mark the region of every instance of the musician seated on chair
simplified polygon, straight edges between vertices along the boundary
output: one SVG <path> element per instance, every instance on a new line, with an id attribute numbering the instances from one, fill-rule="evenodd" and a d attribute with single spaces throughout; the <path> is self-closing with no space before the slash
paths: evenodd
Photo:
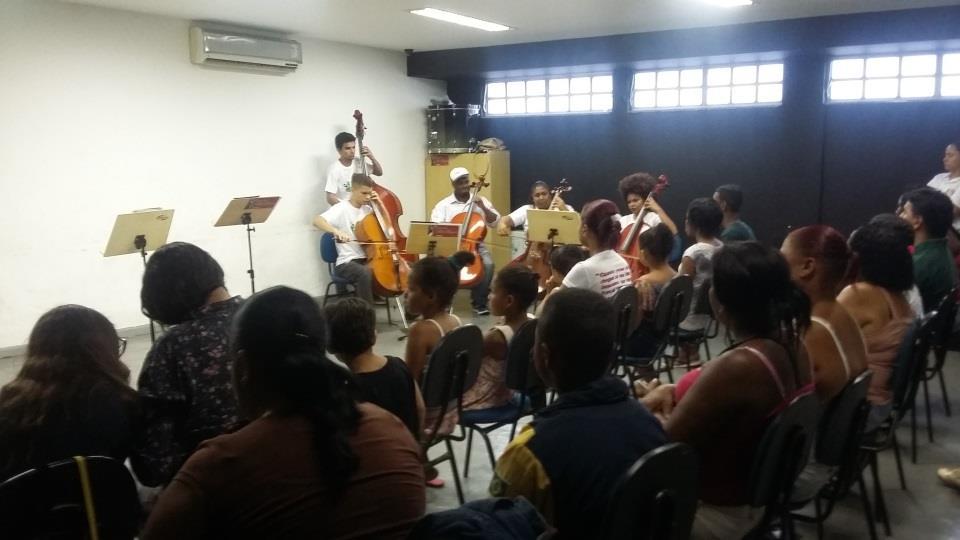
<path id="1" fill-rule="evenodd" d="M 508 215 L 501 218 L 498 224 L 497 231 L 501 236 L 507 236 L 511 230 L 518 227 L 522 227 L 525 232 L 528 230 L 529 224 L 527 218 L 527 211 L 532 209 L 545 210 L 553 208 L 562 211 L 573 211 L 575 210 L 564 202 L 559 193 L 555 198 L 551 196 L 551 191 L 549 186 L 546 182 L 540 181 L 535 181 L 531 187 L 531 198 L 532 204 L 525 205 L 515 210 Z"/>
<path id="2" fill-rule="evenodd" d="M 351 191 L 352 179 L 352 174 L 362 172 L 360 159 L 366 159 L 369 172 L 374 176 L 382 176 L 383 170 L 381 165 L 373 154 L 369 147 L 365 146 L 360 151 L 361 157 L 357 157 L 356 138 L 352 133 L 342 132 L 335 137 L 335 143 L 338 153 L 338 159 L 327 168 L 325 189 L 327 202 L 332 205 L 348 199 Z"/>
<path id="3" fill-rule="evenodd" d="M 370 200 L 376 200 L 377 196 L 373 189 L 373 182 L 368 175 L 354 174 L 351 181 L 351 189 L 347 199 L 342 200 L 314 219 L 313 225 L 322 231 L 333 234 L 336 238 L 338 255 L 335 267 L 338 276 L 352 282 L 356 289 L 358 296 L 368 302 L 373 304 L 372 283 L 372 272 L 367 263 L 367 257 L 363 248 L 356 240 L 354 232 L 356 225 L 372 211 Z"/>
<path id="4" fill-rule="evenodd" d="M 465 212 L 470 198 L 471 190 L 470 173 L 465 167 L 456 167 L 449 172 L 453 190 L 451 195 L 439 201 L 432 210 L 430 220 L 437 223 L 450 223 L 456 215 Z M 492 257 L 483 242 L 477 244 L 477 250 L 483 263 L 484 275 L 480 283 L 471 289 L 471 301 L 475 315 L 489 315 L 488 298 L 490 284 L 494 274 L 494 265 Z M 474 207 L 474 213 L 481 215 L 488 225 L 492 225 L 500 219 L 500 215 L 489 200 L 482 196 L 477 196 Z"/>

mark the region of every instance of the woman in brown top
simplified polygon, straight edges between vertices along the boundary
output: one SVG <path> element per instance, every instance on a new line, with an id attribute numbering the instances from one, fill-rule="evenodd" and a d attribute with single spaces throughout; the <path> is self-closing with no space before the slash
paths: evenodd
<path id="1" fill-rule="evenodd" d="M 875 219 L 854 232 L 849 241 L 851 249 L 857 256 L 857 277 L 855 282 L 844 289 L 837 300 L 850 312 L 863 333 L 866 345 L 868 368 L 873 374 L 867 397 L 873 406 L 867 429 L 875 428 L 885 418 L 891 407 L 892 391 L 890 378 L 895 368 L 893 364 L 904 336 L 914 319 L 913 313 L 903 294 L 913 286 L 912 258 L 908 250 L 908 229 L 906 224 L 898 219 Z"/>
<path id="2" fill-rule="evenodd" d="M 833 228 L 821 224 L 799 228 L 789 234 L 780 249 L 790 267 L 791 278 L 796 285 L 807 294 L 812 304 L 811 325 L 804 337 L 804 343 L 814 363 L 814 376 L 817 395 L 822 403 L 826 403 L 839 393 L 847 383 L 861 374 L 866 368 L 866 351 L 863 336 L 855 320 L 845 308 L 837 302 L 837 294 L 844 283 L 850 263 L 851 253 L 845 238 Z"/>
<path id="3" fill-rule="evenodd" d="M 142 538 L 357 538 L 404 539 L 425 510 L 424 481 L 417 443 L 400 420 L 373 404 L 356 404 L 351 374 L 325 357 L 326 326 L 317 304 L 306 293 L 285 287 L 273 287 L 251 297 L 238 312 L 231 331 L 230 345 L 241 412 L 253 421 L 239 431 L 206 441 L 188 460 L 160 498 L 148 521 Z"/>

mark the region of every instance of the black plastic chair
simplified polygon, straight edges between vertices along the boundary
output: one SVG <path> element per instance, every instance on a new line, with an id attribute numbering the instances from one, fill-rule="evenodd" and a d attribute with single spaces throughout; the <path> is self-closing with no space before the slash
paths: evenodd
<path id="1" fill-rule="evenodd" d="M 3 529 L 2 538 L 14 540 L 42 538 L 49 540 L 90 538 L 91 526 L 89 516 L 93 516 L 97 533 L 101 540 L 128 540 L 137 536 L 142 512 L 133 478 L 122 462 L 102 455 L 82 458 L 86 466 L 91 506 L 87 506 L 77 458 L 55 462 L 43 467 L 29 470 L 0 483 L 0 523 Z"/>
<path id="2" fill-rule="evenodd" d="M 784 538 L 794 538 L 792 517 L 789 511 L 793 488 L 800 473 L 808 461 L 820 413 L 820 406 L 814 393 L 795 398 L 768 426 L 761 440 L 749 478 L 750 494 L 750 505 L 756 508 L 766 508 L 761 521 L 748 537 L 763 537 L 775 517 L 779 519 Z"/>
<path id="3" fill-rule="evenodd" d="M 636 287 L 631 285 L 620 288 L 611 300 L 616 312 L 617 322 L 615 340 L 617 362 L 622 365 L 625 361 L 625 348 L 627 339 L 636 329 L 640 322 L 639 295 Z"/>
<path id="4" fill-rule="evenodd" d="M 698 502 L 698 461 L 692 448 L 682 443 L 670 443 L 649 452 L 639 459 L 628 471 L 616 489 L 605 517 L 601 539 L 606 540 L 683 540 L 689 538 Z"/>
<path id="5" fill-rule="evenodd" d="M 701 286 L 697 294 L 697 298 L 695 314 L 704 315 L 708 315 L 709 319 L 707 323 L 702 329 L 694 330 L 687 330 L 680 328 L 678 331 L 678 340 L 681 344 L 690 345 L 696 345 L 698 349 L 702 346 L 705 352 L 707 361 L 713 358 L 709 346 L 709 340 L 717 337 L 719 333 L 719 323 L 715 318 L 709 298 L 709 291 L 713 280 L 708 279 Z M 690 368 L 689 362 L 687 367 Z"/>
<path id="6" fill-rule="evenodd" d="M 901 488 L 907 490 L 896 431 L 904 416 L 910 411 L 912 418 L 912 448 L 914 463 L 916 458 L 916 414 L 914 404 L 919 385 L 925 374 L 927 357 L 930 347 L 930 341 L 934 328 L 935 312 L 931 312 L 913 324 L 907 332 L 895 363 L 891 383 L 893 394 L 891 411 L 880 427 L 865 436 L 865 441 L 861 448 L 863 459 L 870 466 L 873 482 L 877 517 L 883 522 L 886 534 L 890 536 L 891 530 L 878 470 L 878 453 L 892 447 L 894 452 Z"/>
<path id="7" fill-rule="evenodd" d="M 831 400 L 819 423 L 814 453 L 817 464 L 811 467 L 817 470 L 833 470 L 831 475 L 820 478 L 807 478 L 808 482 L 815 483 L 807 496 L 795 492 L 790 508 L 795 511 L 814 503 L 814 516 L 793 512 L 792 518 L 799 521 L 816 523 L 818 539 L 823 539 L 823 524 L 831 515 L 836 503 L 848 495 L 853 484 L 857 483 L 870 538 L 876 540 L 876 529 L 868 493 L 865 485 L 860 455 L 860 447 L 871 405 L 866 399 L 872 374 L 868 370 L 845 386 L 843 390 Z"/>
<path id="8" fill-rule="evenodd" d="M 462 441 L 465 437 L 439 433 L 445 416 L 451 409 L 451 401 L 459 414 L 463 414 L 462 408 L 464 391 L 476 382 L 480 368 L 483 351 L 483 336 L 481 330 L 473 324 L 457 328 L 444 336 L 429 357 L 423 377 L 422 391 L 425 408 L 437 409 L 439 413 L 432 426 L 428 426 L 429 434 L 422 444 L 425 452 L 437 444 L 445 444 L 446 450 L 441 456 L 427 460 L 432 467 L 449 460 L 452 469 L 454 481 L 459 501 L 463 505 L 464 499 L 460 478 L 451 441 Z"/>
<path id="9" fill-rule="evenodd" d="M 933 324 L 934 328 L 931 338 L 931 347 L 933 364 L 927 366 L 925 375 L 922 381 L 923 391 L 926 413 L 928 440 L 934 443 L 933 425 L 929 395 L 928 382 L 935 378 L 939 378 L 945 413 L 948 417 L 952 416 L 943 370 L 953 331 L 957 310 L 957 296 L 960 292 L 960 288 L 955 288 L 943 298 L 936 309 L 937 319 Z"/>
<path id="10" fill-rule="evenodd" d="M 356 289 L 352 281 L 350 281 L 337 275 L 336 270 L 337 253 L 336 242 L 334 235 L 330 233 L 322 233 L 320 241 L 320 245 L 321 259 L 326 263 L 330 280 L 326 287 L 322 305 L 326 306 L 328 299 L 343 296 L 356 296 Z M 330 295 L 330 288 L 337 286 L 343 287 L 346 292 Z"/>
<path id="11" fill-rule="evenodd" d="M 680 324 L 686 317 L 689 311 L 693 294 L 693 283 L 689 275 L 677 275 L 665 286 L 658 297 L 653 316 L 653 322 L 656 335 L 660 337 L 660 342 L 657 350 L 649 361 L 654 367 L 655 374 L 666 373 L 670 382 L 674 382 L 672 372 L 677 351 L 680 345 Z M 674 352 L 673 356 L 666 353 L 670 347 Z"/>
<path id="12" fill-rule="evenodd" d="M 505 370 L 506 387 L 514 391 L 518 401 L 502 406 L 490 409 L 463 411 L 460 417 L 460 425 L 467 430 L 467 444 L 463 476 L 467 478 L 472 449 L 473 433 L 479 432 L 484 441 L 491 465 L 495 466 L 495 458 L 489 434 L 499 428 L 511 425 L 510 441 L 515 435 L 517 424 L 522 417 L 532 414 L 543 403 L 545 388 L 532 364 L 532 355 L 536 326 L 536 320 L 529 320 L 519 328 L 508 346 Z"/>

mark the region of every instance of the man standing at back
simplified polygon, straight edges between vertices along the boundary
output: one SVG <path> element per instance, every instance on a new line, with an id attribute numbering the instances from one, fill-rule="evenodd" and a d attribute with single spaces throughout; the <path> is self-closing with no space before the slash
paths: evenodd
<path id="1" fill-rule="evenodd" d="M 612 304 L 597 293 L 586 289 L 560 289 L 547 300 L 537 326 L 534 350 L 534 365 L 546 384 L 557 389 L 559 396 L 554 403 L 537 413 L 534 419 L 509 445 L 497 463 L 490 489 L 491 496 L 523 496 L 533 503 L 550 524 L 558 529 L 561 538 L 594 538 L 599 533 L 604 515 L 617 486 L 631 465 L 646 453 L 666 443 L 665 435 L 659 422 L 633 396 L 627 385 L 620 379 L 608 375 L 617 318 Z"/>
<path id="2" fill-rule="evenodd" d="M 325 189 L 327 202 L 332 206 L 343 200 L 349 199 L 353 174 L 363 174 L 361 159 L 367 159 L 367 174 L 371 176 L 382 176 L 384 170 L 367 145 L 363 147 L 360 153 L 362 157 L 357 157 L 356 138 L 353 134 L 342 132 L 335 137 L 335 143 L 338 153 L 338 159 L 327 168 Z"/>
<path id="3" fill-rule="evenodd" d="M 742 190 L 739 185 L 731 184 L 726 184 L 716 188 L 713 198 L 720 206 L 723 212 L 722 231 L 719 238 L 725 243 L 740 241 L 756 241 L 752 228 L 740 219 L 740 210 L 743 200 Z"/>

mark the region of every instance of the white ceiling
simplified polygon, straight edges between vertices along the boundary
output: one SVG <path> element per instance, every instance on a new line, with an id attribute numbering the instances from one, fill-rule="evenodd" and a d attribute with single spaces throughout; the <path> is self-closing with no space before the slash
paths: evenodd
<path id="1" fill-rule="evenodd" d="M 210 20 L 275 30 L 300 36 L 393 49 L 433 50 L 641 32 L 837 14 L 950 5 L 960 5 L 960 0 L 757 0 L 754 6 L 730 9 L 710 6 L 699 0 L 472 0 L 60 0 L 68 2 L 195 20 Z M 407 10 L 423 7 L 435 7 L 508 25 L 513 30 L 493 33 L 457 26 L 412 15 Z"/>

